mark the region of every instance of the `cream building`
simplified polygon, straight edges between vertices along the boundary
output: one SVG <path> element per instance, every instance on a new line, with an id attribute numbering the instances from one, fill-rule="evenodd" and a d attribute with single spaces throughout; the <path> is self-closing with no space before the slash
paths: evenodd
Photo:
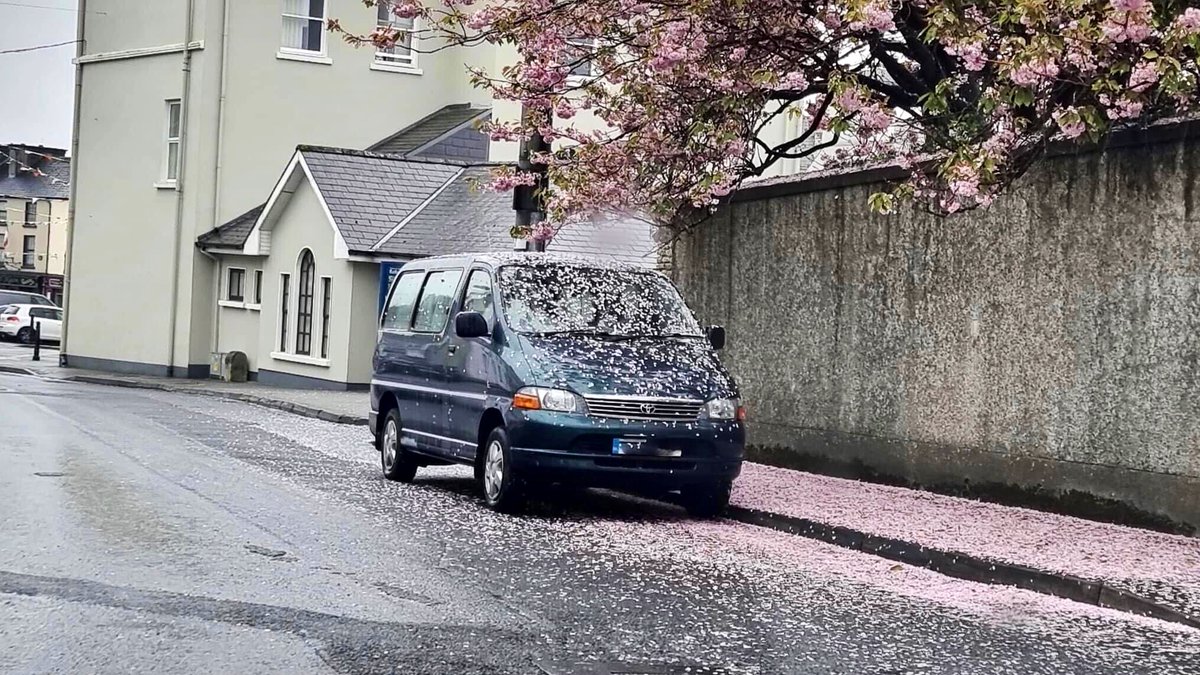
<path id="1" fill-rule="evenodd" d="M 252 378 L 280 385 L 339 388 L 367 386 L 381 290 L 402 261 L 430 254 L 513 248 L 511 196 L 472 191 L 469 182 L 487 174 L 489 162 L 514 162 L 517 145 L 489 142 L 476 127 L 490 116 L 514 117 L 520 111 L 469 85 L 468 66 L 492 71 L 516 57 L 512 47 L 447 47 L 355 0 L 80 0 L 74 147 L 70 196 L 74 215 L 66 266 L 67 312 L 61 359 L 71 366 L 177 377 L 209 377 L 229 353 L 244 353 Z M 652 266 L 657 260 L 649 226 L 632 222 L 573 228 L 553 241 L 550 249 L 619 257 Z M 323 28 L 331 17 L 352 33 L 367 33 L 383 21 L 412 33 L 388 54 L 348 45 Z M 46 236 L 51 245 L 65 230 L 49 227 Z M 767 133 L 792 134 L 783 120 Z"/>
<path id="2" fill-rule="evenodd" d="M 253 377 L 274 384 L 337 388 L 366 386 L 377 323 L 379 289 L 398 262 L 432 253 L 513 247 L 511 196 L 471 191 L 467 180 L 487 172 L 487 161 L 512 161 L 516 148 L 492 147 L 474 125 L 492 113 L 487 94 L 470 87 L 466 66 L 493 68 L 497 53 L 490 47 L 436 49 L 438 44 L 400 45 L 389 54 L 349 46 L 324 30 L 325 20 L 335 16 L 348 31 L 367 33 L 382 19 L 358 0 L 167 0 L 151 3 L 116 0 L 81 0 L 73 190 L 75 229 L 71 242 L 63 358 L 71 366 L 156 375 L 208 377 L 222 354 L 244 352 Z M 629 224 L 574 231 L 551 247 L 655 262 L 648 225 Z"/>
<path id="3" fill-rule="evenodd" d="M 16 144 L 0 145 L 0 289 L 23 290 L 39 293 L 61 303 L 63 294 L 62 280 L 65 269 L 69 223 L 68 194 L 70 163 L 61 149 Z"/>

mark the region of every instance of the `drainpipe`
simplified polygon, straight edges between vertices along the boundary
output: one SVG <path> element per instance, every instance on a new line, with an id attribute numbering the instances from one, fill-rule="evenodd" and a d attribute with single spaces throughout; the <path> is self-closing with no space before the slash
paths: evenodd
<path id="1" fill-rule="evenodd" d="M 87 0 L 78 0 L 78 8 L 75 77 L 71 148 L 70 152 L 71 160 L 67 221 L 68 225 L 63 284 L 64 310 L 65 319 L 61 328 L 59 366 L 64 367 L 68 366 L 69 345 L 68 340 L 70 316 L 68 309 L 70 302 L 70 286 L 73 243 L 75 230 L 75 217 L 79 164 L 79 134 L 81 122 L 80 115 L 83 65 L 78 61 L 86 52 L 84 39 L 87 11 Z"/>
<path id="2" fill-rule="evenodd" d="M 178 160 L 179 164 L 176 181 L 176 210 L 172 241 L 173 246 L 168 343 L 169 347 L 168 362 L 168 377 L 175 377 L 176 338 L 179 282 L 179 272 L 181 265 L 181 248 L 184 208 L 184 188 L 186 173 L 187 146 L 190 142 L 188 123 L 190 115 L 190 91 L 192 52 L 191 45 L 194 35 L 194 12 L 195 0 L 188 0 L 185 24 L 185 35 L 182 70 L 181 115 L 180 119 L 181 137 Z"/>
<path id="3" fill-rule="evenodd" d="M 221 226 L 221 183 L 223 148 L 223 132 L 225 117 L 229 24 L 229 0 L 222 0 L 221 15 L 222 33 L 219 72 L 219 95 L 214 164 L 213 193 L 211 208 L 213 215 L 213 227 Z M 220 299 L 221 265 L 219 259 L 200 248 L 201 252 L 214 262 L 215 271 L 213 318 L 212 345 L 211 352 L 219 352 L 221 314 L 220 307 L 216 304 Z"/>

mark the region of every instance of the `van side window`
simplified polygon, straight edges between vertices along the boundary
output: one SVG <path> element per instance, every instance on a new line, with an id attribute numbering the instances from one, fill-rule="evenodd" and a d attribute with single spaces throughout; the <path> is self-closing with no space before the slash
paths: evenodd
<path id="1" fill-rule="evenodd" d="M 439 333 L 445 328 L 453 301 L 455 291 L 462 276 L 462 270 L 435 271 L 429 275 L 421 295 L 413 323 L 413 330 L 417 332 Z"/>
<path id="2" fill-rule="evenodd" d="M 465 289 L 463 302 L 462 311 L 472 311 L 480 313 L 487 320 L 489 327 L 493 326 L 493 299 L 490 275 L 484 270 L 477 269 L 472 271 Z"/>
<path id="3" fill-rule="evenodd" d="M 402 273 L 396 282 L 382 321 L 381 328 L 406 331 L 410 328 L 410 324 L 418 293 L 425 275 L 422 271 Z"/>

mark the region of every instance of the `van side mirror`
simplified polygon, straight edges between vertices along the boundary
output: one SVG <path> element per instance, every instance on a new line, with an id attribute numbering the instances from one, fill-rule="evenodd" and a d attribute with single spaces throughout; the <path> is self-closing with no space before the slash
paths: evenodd
<path id="1" fill-rule="evenodd" d="M 490 330 L 487 321 L 480 312 L 467 311 L 458 313 L 455 319 L 455 332 L 458 337 L 463 338 L 470 338 L 485 337 L 490 334 Z"/>
<path id="2" fill-rule="evenodd" d="M 713 348 L 717 350 L 722 350 L 726 345 L 726 332 L 724 327 L 720 326 L 712 326 L 707 329 L 708 338 Z"/>

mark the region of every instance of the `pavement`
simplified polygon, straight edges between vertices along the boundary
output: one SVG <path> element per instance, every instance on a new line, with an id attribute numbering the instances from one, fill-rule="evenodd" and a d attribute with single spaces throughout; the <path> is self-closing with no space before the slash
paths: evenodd
<path id="1" fill-rule="evenodd" d="M 258 672 L 491 674 L 674 673 L 1196 673 L 1200 664 L 1200 630 L 1015 588 L 967 581 L 780 531 L 728 520 L 696 522 L 672 505 L 604 491 L 564 491 L 545 495 L 516 517 L 485 510 L 467 467 L 424 468 L 410 486 L 382 480 L 367 430 L 209 396 L 0 373 L 0 496 L 0 672 Z"/>
<path id="2" fill-rule="evenodd" d="M 1200 628 L 1200 538 L 1167 534 L 1033 510 L 813 474 L 748 462 L 735 486 L 729 518 L 817 540 L 959 578 L 1010 586 Z M 57 367 L 57 352 L 35 364 L 16 345 L 0 345 L 0 370 L 31 372 L 41 377 L 229 398 L 341 424 L 365 425 L 369 399 L 365 392 L 329 392 L 263 387 L 259 385 L 127 376 Z"/>

